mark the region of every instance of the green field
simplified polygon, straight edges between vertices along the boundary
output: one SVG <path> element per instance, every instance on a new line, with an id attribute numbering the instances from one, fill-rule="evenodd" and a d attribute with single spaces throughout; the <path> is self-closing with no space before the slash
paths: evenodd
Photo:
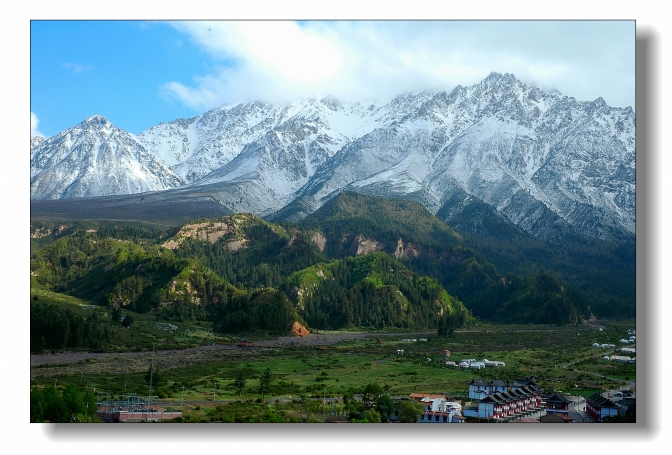
<path id="1" fill-rule="evenodd" d="M 185 408 L 185 419 L 208 420 L 211 412 L 226 421 L 232 417 L 213 407 L 231 400 L 247 401 L 252 410 L 262 398 L 258 390 L 261 373 L 268 368 L 272 374 L 271 390 L 263 397 L 268 400 L 295 400 L 296 404 L 277 404 L 287 412 L 308 418 L 311 398 L 339 397 L 348 392 L 360 393 L 368 383 L 378 383 L 389 395 L 402 397 L 414 392 L 447 393 L 454 399 L 465 399 L 469 381 L 475 378 L 511 380 L 536 376 L 535 381 L 547 392 L 562 391 L 566 394 L 589 395 L 596 391 L 623 387 L 627 381 L 636 381 L 635 365 L 603 361 L 604 350 L 592 348 L 591 343 L 615 342 L 636 324 L 632 321 L 601 321 L 603 332 L 587 325 L 560 326 L 479 324 L 467 331 L 456 331 L 451 338 L 440 338 L 433 333 L 411 335 L 417 342 L 403 342 L 410 336 L 399 333 L 370 333 L 367 338 L 347 340 L 324 346 L 278 346 L 271 348 L 197 348 L 169 351 L 182 342 L 186 345 L 209 344 L 212 336 L 205 328 L 172 332 L 159 331 L 164 336 L 150 335 L 153 322 L 139 320 L 135 332 L 148 328 L 147 340 L 152 339 L 157 349 L 153 360 L 162 382 L 152 390 L 163 402 L 177 406 L 181 404 L 184 384 L 184 402 L 193 402 Z M 94 387 L 114 395 L 124 393 L 148 394 L 148 385 L 143 377 L 152 361 L 151 351 L 84 359 L 74 363 L 55 365 L 45 364 L 31 368 L 32 385 L 73 383 L 82 387 Z M 480 370 L 463 370 L 443 367 L 439 353 L 440 349 L 450 349 L 450 359 L 458 362 L 465 358 L 502 360 L 507 366 Z M 239 395 L 234 385 L 235 376 L 242 373 L 247 382 Z M 333 336 L 349 332 L 328 332 Z M 398 349 L 404 349 L 404 355 L 397 355 Z M 316 415 L 325 410 L 315 409 Z"/>

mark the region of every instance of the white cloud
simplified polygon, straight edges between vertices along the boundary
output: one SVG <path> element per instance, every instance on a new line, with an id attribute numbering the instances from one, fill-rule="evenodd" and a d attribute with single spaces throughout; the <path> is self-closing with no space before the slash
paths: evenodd
<path id="1" fill-rule="evenodd" d="M 89 65 L 82 65 L 75 63 L 65 63 L 61 66 L 68 69 L 70 69 L 75 73 L 80 73 L 84 71 L 93 69 L 93 67 Z"/>
<path id="2" fill-rule="evenodd" d="M 245 22 L 177 22 L 172 25 L 204 49 L 218 65 L 210 74 L 195 76 L 189 85 L 177 80 L 163 85 L 164 91 L 197 111 L 225 104 L 255 99 L 274 102 L 331 95 L 344 99 L 387 99 L 404 92 L 432 89 L 450 90 L 457 85 L 470 85 L 482 80 L 492 71 L 512 73 L 521 80 L 540 86 L 556 88 L 566 95 L 582 100 L 592 100 L 600 96 L 614 106 L 634 105 L 634 59 L 635 33 L 634 22 L 551 22 L 519 21 L 479 22 L 441 21 L 437 22 L 407 21 L 318 22 L 249 21 Z"/>
<path id="3" fill-rule="evenodd" d="M 37 136 L 45 137 L 43 133 L 42 133 L 37 129 L 39 124 L 39 120 L 36 114 L 31 111 L 31 138 Z"/>

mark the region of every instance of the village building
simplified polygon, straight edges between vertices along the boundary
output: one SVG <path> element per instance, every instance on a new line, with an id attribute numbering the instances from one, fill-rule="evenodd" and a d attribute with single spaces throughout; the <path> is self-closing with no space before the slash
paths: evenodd
<path id="1" fill-rule="evenodd" d="M 169 411 L 164 407 L 148 402 L 146 402 L 136 395 L 132 394 L 125 394 L 111 400 L 108 395 L 104 400 L 97 399 L 97 416 L 104 422 L 114 422 L 114 423 L 171 420 L 182 416 L 182 412 L 176 411 Z M 151 397 L 157 399 L 159 397 Z"/>
<path id="2" fill-rule="evenodd" d="M 487 383 L 485 379 L 474 379 L 469 383 L 468 392 L 468 397 L 472 399 L 480 400 L 484 398 L 489 394 L 489 388 Z"/>
<path id="3" fill-rule="evenodd" d="M 628 356 L 620 356 L 612 355 L 610 358 L 611 361 L 614 361 L 624 363 L 632 363 L 631 361 L 632 359 Z"/>
<path id="4" fill-rule="evenodd" d="M 546 410 L 547 414 L 560 414 L 569 415 L 569 406 L 572 402 L 563 396 L 557 393 L 545 399 L 546 405 Z"/>
<path id="5" fill-rule="evenodd" d="M 540 389 L 539 385 L 534 382 L 534 377 L 532 377 L 528 379 L 515 379 L 512 384 L 511 386 L 511 390 L 516 390 L 516 389 L 528 386 L 532 386 Z"/>
<path id="6" fill-rule="evenodd" d="M 540 390 L 537 386 L 529 385 L 523 386 L 507 392 L 497 392 L 487 395 L 479 401 L 478 405 L 463 410 L 463 416 L 484 419 L 491 419 L 514 420 L 527 416 L 532 413 L 542 411 L 542 406 Z M 478 389 L 479 392 L 484 389 Z"/>
<path id="7" fill-rule="evenodd" d="M 618 407 L 615 403 L 598 393 L 595 393 L 586 399 L 586 413 L 598 422 L 602 422 L 605 417 L 616 416 L 618 413 Z"/>
<path id="8" fill-rule="evenodd" d="M 505 380 L 497 379 L 492 379 L 489 383 L 483 379 L 474 379 L 469 383 L 468 394 L 469 398 L 475 399 L 479 400 L 490 394 L 509 391 L 509 388 Z"/>
<path id="9" fill-rule="evenodd" d="M 431 403 L 436 399 L 441 399 L 448 400 L 448 396 L 444 394 L 440 394 L 418 393 L 411 393 L 410 398 L 416 401 L 425 405 L 427 411 L 431 407 Z"/>
<path id="10" fill-rule="evenodd" d="M 422 417 L 417 421 L 421 423 L 464 423 L 466 419 L 461 413 L 462 407 L 459 403 L 449 401 L 443 398 L 434 398 L 428 405 Z"/>

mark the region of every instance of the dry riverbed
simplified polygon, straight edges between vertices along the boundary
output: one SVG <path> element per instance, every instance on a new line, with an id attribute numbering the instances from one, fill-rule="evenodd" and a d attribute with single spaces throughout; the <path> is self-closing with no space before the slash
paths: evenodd
<path id="1" fill-rule="evenodd" d="M 102 369 L 119 373 L 128 373 L 146 370 L 152 355 L 152 351 L 140 351 L 138 352 L 108 353 L 80 352 L 62 352 L 51 354 L 31 354 L 31 376 L 48 377 L 58 375 L 84 374 L 98 372 Z M 213 344 L 212 345 L 176 350 L 157 350 L 154 354 L 154 363 L 158 369 L 165 370 L 177 367 L 183 367 L 222 357 L 233 359 L 242 358 L 250 355 L 251 351 L 230 346 Z M 254 346 L 260 348 L 305 347 L 330 345 L 349 340 L 382 338 L 386 337 L 431 336 L 429 332 L 397 333 L 379 333 L 329 332 L 327 333 L 315 333 L 305 337 L 282 337 L 272 340 L 254 342 Z"/>

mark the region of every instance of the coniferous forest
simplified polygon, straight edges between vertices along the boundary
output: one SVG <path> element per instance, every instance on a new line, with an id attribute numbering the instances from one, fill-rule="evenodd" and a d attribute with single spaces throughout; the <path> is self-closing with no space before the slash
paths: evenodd
<path id="1" fill-rule="evenodd" d="M 300 223 L 270 222 L 249 214 L 195 220 L 182 226 L 159 228 L 146 225 L 108 221 L 33 221 L 31 228 L 31 287 L 71 297 L 111 310 L 155 315 L 157 321 L 208 321 L 221 333 L 259 332 L 277 334 L 289 333 L 295 321 L 309 329 L 430 329 L 445 333 L 477 319 L 510 323 L 562 324 L 597 317 L 634 317 L 634 260 L 619 247 L 603 246 L 601 250 L 591 250 L 589 260 L 574 262 L 572 257 L 556 253 L 555 246 L 518 238 L 520 262 L 495 248 L 491 239 L 454 229 L 416 203 L 343 193 Z M 31 350 L 72 347 L 95 349 L 116 330 L 92 318 L 83 318 L 65 310 L 35 301 L 31 302 Z M 585 245 L 564 250 L 581 259 Z M 527 263 L 526 270 L 510 264 Z M 620 286 L 609 286 L 612 280 L 620 280 Z"/>

